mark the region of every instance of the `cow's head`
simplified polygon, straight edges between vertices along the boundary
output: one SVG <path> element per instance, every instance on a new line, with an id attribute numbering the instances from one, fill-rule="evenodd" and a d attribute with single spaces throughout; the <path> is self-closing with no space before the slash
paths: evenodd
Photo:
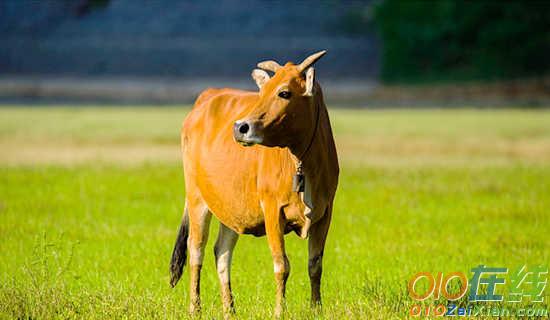
<path id="1" fill-rule="evenodd" d="M 310 56 L 298 65 L 289 62 L 283 66 L 274 61 L 265 61 L 258 64 L 259 69 L 253 71 L 252 76 L 260 90 L 258 99 L 250 114 L 235 122 L 233 131 L 235 140 L 246 147 L 256 144 L 268 146 L 292 147 L 292 145 L 299 142 L 304 134 L 313 130 L 312 126 L 315 122 L 316 111 L 313 101 L 315 91 L 314 70 L 311 66 L 327 52 L 321 51 Z M 271 71 L 275 73 L 271 78 L 265 70 Z"/>

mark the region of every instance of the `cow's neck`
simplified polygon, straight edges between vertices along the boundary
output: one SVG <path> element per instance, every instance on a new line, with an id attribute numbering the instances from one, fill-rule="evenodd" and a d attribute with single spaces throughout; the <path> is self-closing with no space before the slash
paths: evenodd
<path id="1" fill-rule="evenodd" d="M 318 187 L 324 185 L 323 180 L 328 174 L 326 171 L 327 168 L 323 158 L 323 150 L 326 150 L 327 138 L 330 133 L 326 132 L 327 128 L 324 124 L 327 120 L 326 110 L 324 104 L 319 99 L 315 99 L 315 103 L 313 112 L 314 116 L 308 131 L 303 133 L 303 136 L 308 138 L 302 140 L 299 144 L 290 147 L 290 151 L 295 159 L 297 165 L 301 164 L 302 170 L 306 177 L 305 184 L 312 184 Z M 314 190 L 317 192 L 321 190 Z"/>

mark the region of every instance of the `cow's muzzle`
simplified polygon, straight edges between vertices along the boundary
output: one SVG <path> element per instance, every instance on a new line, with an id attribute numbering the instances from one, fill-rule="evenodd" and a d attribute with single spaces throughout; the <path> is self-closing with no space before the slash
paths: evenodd
<path id="1" fill-rule="evenodd" d="M 257 123 L 252 121 L 244 120 L 239 120 L 234 123 L 233 129 L 233 133 L 235 141 L 244 146 L 251 146 L 255 144 L 260 144 L 263 140 L 259 132 L 260 132 L 259 127 L 261 126 Z"/>

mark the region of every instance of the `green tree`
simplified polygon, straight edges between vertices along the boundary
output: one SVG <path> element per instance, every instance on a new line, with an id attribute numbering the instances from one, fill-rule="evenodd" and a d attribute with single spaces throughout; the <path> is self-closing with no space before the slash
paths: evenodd
<path id="1" fill-rule="evenodd" d="M 489 79 L 511 78 L 549 74 L 550 67 L 550 2 L 502 2 L 482 0 L 476 1 L 443 0 L 437 1 L 409 1 L 387 0 L 374 5 L 374 21 L 382 41 L 382 67 L 381 76 L 383 80 L 390 82 Z"/>

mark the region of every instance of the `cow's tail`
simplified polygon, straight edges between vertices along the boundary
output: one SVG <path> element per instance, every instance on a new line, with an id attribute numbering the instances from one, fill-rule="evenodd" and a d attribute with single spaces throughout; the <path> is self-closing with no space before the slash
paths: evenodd
<path id="1" fill-rule="evenodd" d="M 183 268 L 186 262 L 187 254 L 187 241 L 189 233 L 189 219 L 187 205 L 186 203 L 183 216 L 182 221 L 179 228 L 177 237 L 173 251 L 170 264 L 170 271 L 171 275 L 170 284 L 174 288 L 180 278 L 183 272 Z"/>

